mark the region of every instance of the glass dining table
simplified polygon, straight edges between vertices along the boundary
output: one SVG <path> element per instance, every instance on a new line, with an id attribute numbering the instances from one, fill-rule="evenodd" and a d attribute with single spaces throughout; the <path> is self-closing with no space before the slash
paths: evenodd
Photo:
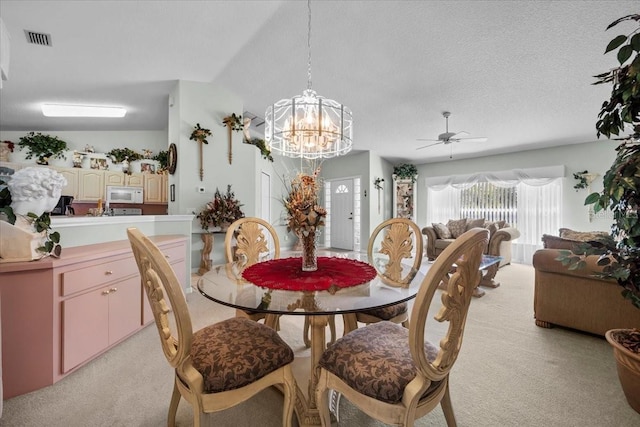
<path id="1" fill-rule="evenodd" d="M 295 255 L 256 264 L 246 269 L 237 263 L 215 265 L 198 280 L 197 288 L 201 294 L 214 302 L 238 309 L 266 313 L 265 324 L 275 328 L 279 315 L 308 316 L 311 332 L 310 358 L 296 357 L 293 370 L 298 384 L 297 399 L 295 409 L 300 426 L 311 426 L 320 425 L 315 396 L 316 382 L 315 367 L 326 347 L 326 328 L 330 315 L 354 313 L 371 309 L 384 307 L 413 299 L 416 295 L 428 266 L 418 271 L 406 287 L 396 287 L 386 284 L 367 261 L 366 253 L 325 251 L 318 259 L 318 271 L 307 273 L 298 268 L 291 269 L 290 265 L 301 266 L 301 259 Z M 384 263 L 386 259 L 382 256 L 372 263 Z M 405 265 L 406 270 L 412 265 Z"/>

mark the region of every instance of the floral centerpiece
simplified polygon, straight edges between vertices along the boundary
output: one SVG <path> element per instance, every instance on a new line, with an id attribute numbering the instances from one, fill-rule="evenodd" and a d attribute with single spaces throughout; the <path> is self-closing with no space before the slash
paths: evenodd
<path id="1" fill-rule="evenodd" d="M 236 199 L 235 194 L 231 189 L 231 185 L 227 185 L 227 192 L 223 194 L 216 188 L 213 200 L 207 203 L 196 217 L 200 220 L 202 229 L 207 231 L 212 227 L 218 227 L 225 229 L 233 222 L 245 216 L 241 209 L 242 204 Z"/>
<path id="2" fill-rule="evenodd" d="M 313 271 L 317 269 L 316 245 L 316 239 L 318 228 L 324 225 L 324 219 L 327 213 L 325 209 L 318 205 L 318 194 L 321 187 L 318 178 L 319 168 L 312 174 L 300 173 L 291 181 L 289 193 L 284 200 L 284 205 L 288 213 L 287 231 L 293 231 L 298 236 L 302 244 L 303 254 L 303 271 Z"/>

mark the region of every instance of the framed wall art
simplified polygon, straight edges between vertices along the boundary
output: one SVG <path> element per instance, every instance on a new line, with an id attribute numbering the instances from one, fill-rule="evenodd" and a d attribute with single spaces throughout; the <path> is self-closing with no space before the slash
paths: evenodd
<path id="1" fill-rule="evenodd" d="M 174 174 L 176 169 L 177 163 L 177 148 L 175 144 L 176 143 L 171 143 L 169 147 L 168 154 L 168 171 L 170 174 Z"/>

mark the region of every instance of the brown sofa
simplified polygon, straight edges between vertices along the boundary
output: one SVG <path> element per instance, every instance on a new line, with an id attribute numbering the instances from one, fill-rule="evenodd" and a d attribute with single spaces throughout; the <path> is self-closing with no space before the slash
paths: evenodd
<path id="1" fill-rule="evenodd" d="M 634 307 L 629 300 L 623 298 L 621 294 L 622 288 L 614 281 L 593 277 L 594 273 L 602 269 L 596 263 L 598 256 L 588 256 L 586 269 L 570 270 L 557 260 L 560 249 L 540 249 L 533 255 L 533 265 L 535 270 L 534 315 L 536 325 L 547 328 L 556 325 L 575 329 L 603 336 L 608 329 L 640 327 L 640 309 Z"/>
<path id="2" fill-rule="evenodd" d="M 503 223 L 501 228 L 494 228 L 487 223 L 483 220 L 467 220 L 466 223 L 465 231 L 471 228 L 480 226 L 489 229 L 490 233 L 490 238 L 487 249 L 485 253 L 489 255 L 494 255 L 503 257 L 498 267 L 510 264 L 511 260 L 511 242 L 520 236 L 519 231 L 515 228 L 511 227 L 507 224 Z M 428 260 L 433 261 L 447 246 L 455 241 L 455 238 L 441 238 L 438 233 L 434 225 L 422 228 L 422 234 L 426 236 L 425 249 Z M 449 224 L 455 221 L 449 221 Z"/>

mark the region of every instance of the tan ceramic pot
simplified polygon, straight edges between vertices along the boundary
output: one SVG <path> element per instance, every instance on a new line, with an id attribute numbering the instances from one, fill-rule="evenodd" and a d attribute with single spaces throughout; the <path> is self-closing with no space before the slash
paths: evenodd
<path id="1" fill-rule="evenodd" d="M 625 329 L 614 329 L 606 332 L 605 336 L 607 340 L 614 349 L 614 356 L 616 361 L 618 376 L 625 396 L 629 404 L 636 412 L 640 413 L 640 354 L 631 351 L 618 343 L 616 336 L 625 331 Z"/>

